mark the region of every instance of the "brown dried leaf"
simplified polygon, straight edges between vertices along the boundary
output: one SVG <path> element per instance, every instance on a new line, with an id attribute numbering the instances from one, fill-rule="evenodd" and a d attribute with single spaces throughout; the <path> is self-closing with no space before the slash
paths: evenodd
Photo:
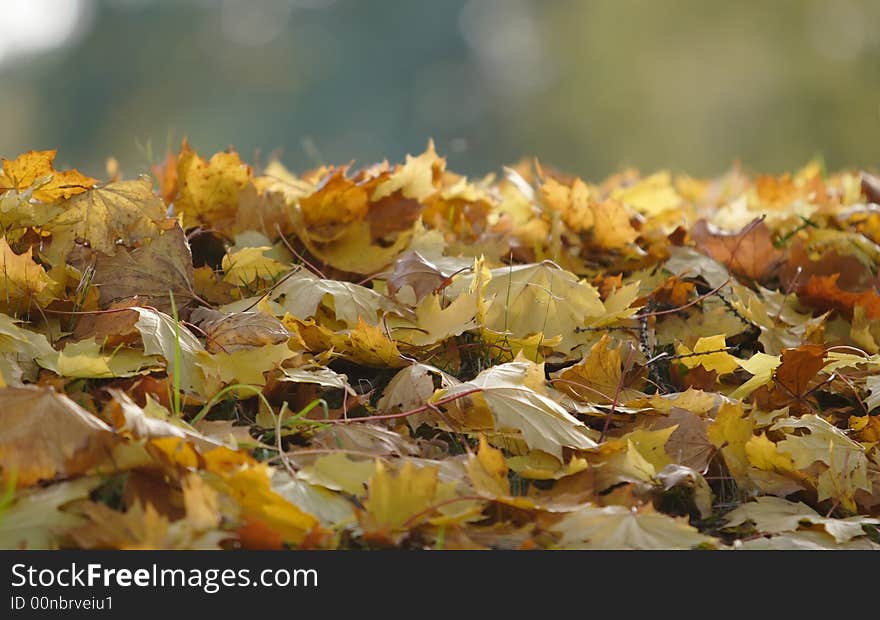
<path id="1" fill-rule="evenodd" d="M 699 250 L 723 264 L 734 273 L 758 281 L 762 281 L 770 277 L 780 265 L 783 258 L 783 253 L 773 245 L 772 233 L 763 220 L 759 218 L 746 225 L 740 232 L 731 234 L 715 233 L 710 230 L 708 222 L 701 220 L 694 225 L 691 233 Z"/>
<path id="2" fill-rule="evenodd" d="M 25 387 L 7 387 L 0 389 L 0 460 L 4 480 L 16 477 L 18 486 L 29 486 L 39 481 L 82 474 L 109 457 L 110 451 L 117 440 L 111 428 L 67 397 L 49 388 Z"/>

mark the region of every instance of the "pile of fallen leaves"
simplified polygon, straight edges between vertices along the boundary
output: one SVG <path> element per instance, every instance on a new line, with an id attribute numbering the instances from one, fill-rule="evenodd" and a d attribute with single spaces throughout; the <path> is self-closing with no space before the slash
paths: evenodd
<path id="1" fill-rule="evenodd" d="M 186 142 L 143 178 L 125 178 L 110 159 L 107 182 L 53 167 L 54 151 L 30 152 L 2 162 L 0 181 L 0 464 L 0 548 L 733 548 L 878 548 L 880 518 L 880 182 L 866 173 L 827 174 L 818 162 L 783 177 L 750 175 L 737 168 L 714 180 L 628 170 L 596 184 L 526 161 L 480 180 L 452 173 L 432 147 L 398 165 L 322 167 L 297 176 L 275 160 L 257 171 L 231 150 L 203 159 Z"/>

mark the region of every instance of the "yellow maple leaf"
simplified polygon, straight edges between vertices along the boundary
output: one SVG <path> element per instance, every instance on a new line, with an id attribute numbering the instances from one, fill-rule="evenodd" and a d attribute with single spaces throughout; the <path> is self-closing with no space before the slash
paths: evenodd
<path id="1" fill-rule="evenodd" d="M 4 237 L 0 237 L 0 310 L 7 314 L 14 315 L 27 313 L 33 304 L 42 305 L 52 299 L 51 286 L 52 282 L 43 267 L 37 264 L 31 256 L 32 252 L 28 251 L 20 255 L 15 254 Z"/>
<path id="2" fill-rule="evenodd" d="M 44 227 L 53 234 L 52 255 L 52 265 L 61 262 L 76 240 L 87 240 L 91 247 L 108 255 L 114 255 L 120 240 L 130 246 L 162 233 L 158 223 L 165 218 L 166 209 L 162 200 L 152 192 L 152 181 L 147 176 L 138 179 L 119 181 L 74 196 L 61 204 L 66 210 Z"/>
<path id="3" fill-rule="evenodd" d="M 219 351 L 213 354 L 198 352 L 198 361 L 202 368 L 214 373 L 224 384 L 241 383 L 251 385 L 265 385 L 266 381 L 264 373 L 280 366 L 283 361 L 292 357 L 296 354 L 288 346 L 286 342 L 247 349 L 227 351 Z"/>
<path id="4" fill-rule="evenodd" d="M 624 377 L 623 356 L 629 354 L 624 346 L 612 346 L 610 336 L 606 333 L 591 349 L 589 354 L 576 364 L 554 374 L 554 387 L 586 403 L 610 404 L 616 400 L 623 404 L 643 394 L 629 385 Z M 634 355 L 630 360 L 630 367 L 635 360 Z"/>
<path id="5" fill-rule="evenodd" d="M 266 464 L 256 464 L 230 471 L 220 471 L 220 478 L 213 483 L 217 490 L 228 495 L 238 502 L 241 507 L 243 519 L 259 522 L 269 527 L 286 542 L 300 545 L 310 534 L 319 529 L 318 520 L 310 514 L 304 512 L 271 488 L 271 469 Z"/>
<path id="6" fill-rule="evenodd" d="M 540 188 L 540 195 L 543 201 L 547 206 L 561 214 L 563 220 L 568 227 L 575 232 L 580 232 L 592 228 L 594 221 L 593 211 L 590 207 L 590 189 L 580 178 L 575 179 L 570 186 L 564 184 L 549 176 L 542 184 Z"/>
<path id="7" fill-rule="evenodd" d="M 370 325 L 359 317 L 357 326 L 351 329 L 335 332 L 315 323 L 315 320 L 302 321 L 288 315 L 281 321 L 293 332 L 297 333 L 310 351 L 319 352 L 334 350 L 354 361 L 368 366 L 381 367 L 388 366 L 396 368 L 404 366 L 409 363 L 399 350 L 395 341 L 389 338 L 380 326 Z"/>
<path id="8" fill-rule="evenodd" d="M 606 249 L 621 249 L 633 243 L 639 234 L 630 223 L 630 215 L 625 206 L 619 202 L 612 200 L 607 200 L 602 202 L 596 202 L 590 203 L 594 218 L 593 235 L 597 244 Z"/>
<path id="9" fill-rule="evenodd" d="M 483 342 L 494 349 L 495 359 L 500 363 L 512 361 L 521 355 L 526 359 L 540 364 L 562 341 L 562 336 L 558 335 L 552 338 L 546 338 L 542 332 L 519 338 L 483 327 L 480 331 L 480 336 Z"/>
<path id="10" fill-rule="evenodd" d="M 167 517 L 159 513 L 151 503 L 144 504 L 137 500 L 126 512 L 117 511 L 103 504 L 89 501 L 76 506 L 75 511 L 87 520 L 87 523 L 71 530 L 68 534 L 80 548 L 93 549 L 146 550 L 168 549 L 174 547 L 169 535 L 170 523 Z"/>
<path id="11" fill-rule="evenodd" d="M 299 470 L 298 477 L 310 483 L 335 491 L 343 491 L 353 496 L 363 496 L 366 491 L 366 485 L 375 472 L 375 463 L 370 460 L 355 460 L 342 452 L 335 452 L 320 457 L 311 464 Z"/>
<path id="12" fill-rule="evenodd" d="M 314 191 L 298 200 L 299 211 L 302 215 L 304 225 L 307 229 L 307 235 L 311 241 L 318 243 L 327 243 L 340 239 L 348 226 L 365 218 L 369 207 L 369 197 L 366 188 L 352 182 L 346 178 L 347 167 L 340 167 L 327 177 Z"/>
<path id="13" fill-rule="evenodd" d="M 724 403 L 719 409 L 714 421 L 707 428 L 707 435 L 714 446 L 721 451 L 728 468 L 739 484 L 744 485 L 748 475 L 749 461 L 745 446 L 753 438 L 753 422 L 744 414 L 741 403 L 734 404 Z"/>
<path id="14" fill-rule="evenodd" d="M 434 178 L 442 173 L 445 161 L 437 157 L 431 143 L 426 152 L 418 157 L 408 156 L 406 163 L 392 171 L 386 163 L 359 172 L 352 178 L 346 177 L 347 167 L 332 169 L 311 195 L 301 197 L 294 206 L 292 213 L 294 229 L 302 242 L 315 257 L 340 270 L 362 274 L 373 274 L 386 266 L 409 246 L 425 206 L 423 202 L 435 193 Z"/>
<path id="15" fill-rule="evenodd" d="M 731 397 L 735 399 L 744 399 L 756 389 L 771 382 L 775 370 L 781 363 L 781 357 L 778 355 L 770 355 L 760 352 L 756 352 L 752 357 L 747 360 L 737 360 L 738 365 L 754 376 L 744 383 L 731 393 Z"/>
<path id="16" fill-rule="evenodd" d="M 375 471 L 368 484 L 369 492 L 368 497 L 364 502 L 365 511 L 359 514 L 359 519 L 364 530 L 364 538 L 378 540 L 400 540 L 405 536 L 408 530 L 426 521 L 431 515 L 430 509 L 437 500 L 438 482 L 438 469 L 431 467 L 417 467 L 410 461 L 406 461 L 396 476 L 387 471 L 381 461 L 377 460 Z"/>
<path id="17" fill-rule="evenodd" d="M 415 327 L 407 322 L 390 317 L 389 324 L 392 328 L 398 327 L 394 332 L 395 336 L 403 341 L 416 346 L 423 346 L 437 343 L 477 327 L 485 310 L 485 285 L 491 278 L 490 271 L 486 268 L 483 259 L 477 259 L 474 263 L 473 272 L 476 276 L 469 279 L 469 285 L 467 290 L 457 295 L 445 308 L 441 306 L 441 298 L 445 297 L 446 293 L 434 293 L 423 298 L 415 309 Z"/>
<path id="18" fill-rule="evenodd" d="M 551 529 L 561 534 L 560 547 L 564 549 L 607 549 L 620 550 L 625 549 L 648 550 L 673 549 L 688 549 L 701 545 L 714 546 L 718 544 L 717 539 L 706 536 L 689 524 L 686 517 L 676 518 L 655 511 L 649 505 L 637 511 L 621 506 L 598 507 L 589 505 L 568 514 Z"/>
<path id="19" fill-rule="evenodd" d="M 436 191 L 433 181 L 435 170 L 441 173 L 445 165 L 445 161 L 437 155 L 433 141 L 430 141 L 425 152 L 417 156 L 407 155 L 405 164 L 388 179 L 379 184 L 375 189 L 370 200 L 374 202 L 389 196 L 399 190 L 404 197 L 423 201 Z"/>
<path id="20" fill-rule="evenodd" d="M 175 204 L 176 211 L 183 215 L 185 228 L 199 224 L 220 229 L 230 226 L 235 220 L 239 202 L 239 194 L 251 180 L 251 169 L 241 161 L 238 153 L 234 151 L 216 153 L 208 161 L 202 158 L 184 140 L 177 164 L 178 194 Z"/>
<path id="21" fill-rule="evenodd" d="M 857 507 L 856 496 L 859 489 L 870 491 L 872 486 L 868 476 L 868 460 L 864 446 L 848 437 L 845 433 L 814 413 L 797 417 L 784 418 L 776 421 L 770 430 L 785 430 L 786 438 L 777 443 L 777 449 L 791 455 L 794 467 L 800 470 L 808 469 L 816 462 L 823 464 L 815 482 L 819 501 L 832 497 L 848 510 L 854 511 Z"/>
<path id="22" fill-rule="evenodd" d="M 481 435 L 479 447 L 477 454 L 468 456 L 465 467 L 472 484 L 477 491 L 490 497 L 506 496 L 510 495 L 510 486 L 508 478 L 508 467 L 502 452 L 489 444 L 484 435 Z"/>
<path id="23" fill-rule="evenodd" d="M 585 458 L 573 457 L 566 465 L 554 456 L 541 450 L 530 450 L 528 454 L 513 456 L 506 459 L 509 469 L 514 471 L 522 477 L 537 480 L 555 480 L 576 474 L 589 468 L 590 464 Z"/>
<path id="24" fill-rule="evenodd" d="M 563 336 L 555 350 L 564 358 L 581 357 L 575 352 L 584 340 L 579 330 L 589 319 L 604 316 L 605 308 L 597 289 L 587 282 L 580 280 L 572 273 L 549 261 L 538 263 L 503 267 L 491 270 L 488 275 L 461 274 L 447 289 L 448 295 L 460 295 L 465 287 L 471 288 L 475 279 L 484 278 L 483 293 L 485 308 L 481 314 L 484 326 L 496 332 L 507 333 L 517 339 L 543 333 L 545 341 Z"/>
<path id="25" fill-rule="evenodd" d="M 219 495 L 198 473 L 189 473 L 182 481 L 183 500 L 187 520 L 196 530 L 207 530 L 219 527 L 221 520 Z"/>
<path id="26" fill-rule="evenodd" d="M 678 427 L 678 425 L 671 426 L 657 430 L 648 430 L 641 428 L 627 434 L 623 437 L 630 442 L 638 451 L 644 459 L 650 463 L 654 467 L 655 471 L 660 471 L 667 465 L 673 462 L 665 450 L 665 446 L 671 435 Z"/>
<path id="27" fill-rule="evenodd" d="M 109 426 L 64 395 L 55 393 L 51 388 L 23 387 L 8 387 L 0 389 L 0 462 L 2 466 L 2 481 L 7 484 L 15 475 L 18 486 L 26 486 L 57 476 L 72 476 L 81 474 L 110 458 L 110 450 L 118 440 Z"/>
<path id="28" fill-rule="evenodd" d="M 264 255 L 273 248 L 267 247 L 246 247 L 227 254 L 223 257 L 222 264 L 225 274 L 223 281 L 240 286 L 248 286 L 259 280 L 272 281 L 275 277 L 289 269 L 289 267 L 266 255 Z"/>
<path id="29" fill-rule="evenodd" d="M 779 451 L 776 444 L 767 437 L 764 432 L 759 435 L 753 436 L 745 443 L 745 451 L 749 461 L 756 468 L 769 471 L 789 472 L 793 471 L 793 461 L 790 455 Z"/>
<path id="30" fill-rule="evenodd" d="M 671 182 L 671 174 L 667 171 L 661 171 L 645 178 L 633 185 L 625 188 L 617 188 L 612 193 L 613 198 L 629 205 L 641 213 L 649 217 L 657 216 L 671 210 L 677 209 L 681 205 L 682 199 Z"/>
<path id="31" fill-rule="evenodd" d="M 695 345 L 693 351 L 683 344 L 677 345 L 676 352 L 680 355 L 686 356 L 677 360 L 690 369 L 702 366 L 709 371 L 715 370 L 719 376 L 733 372 L 739 367 L 739 360 L 725 351 L 727 347 L 724 334 L 700 338 Z"/>
<path id="32" fill-rule="evenodd" d="M 33 197 L 41 202 L 50 203 L 82 193 L 98 183 L 97 179 L 84 175 L 77 170 L 59 171 L 54 169 L 53 162 L 58 150 L 49 150 L 45 151 L 31 151 L 21 154 L 14 160 L 3 159 L 0 175 L 0 192 L 12 189 L 22 191 L 35 186 Z"/>

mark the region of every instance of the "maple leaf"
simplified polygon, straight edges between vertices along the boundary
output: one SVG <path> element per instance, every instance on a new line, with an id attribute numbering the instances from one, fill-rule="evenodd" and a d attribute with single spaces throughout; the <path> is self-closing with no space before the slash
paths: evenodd
<path id="1" fill-rule="evenodd" d="M 650 217 L 655 217 L 679 208 L 683 200 L 672 183 L 671 174 L 667 171 L 660 171 L 642 179 L 638 182 L 628 187 L 615 189 L 612 193 L 612 197 L 630 206 L 639 212 Z"/>
<path id="2" fill-rule="evenodd" d="M 816 480 L 816 485 L 819 501 L 832 497 L 850 511 L 856 509 L 855 495 L 859 488 L 870 491 L 871 487 L 867 473 L 868 462 L 864 446 L 847 437 L 843 432 L 814 414 L 807 414 L 799 418 L 789 417 L 777 420 L 770 429 L 787 431 L 787 437 L 777 443 L 777 450 L 790 454 L 795 468 L 803 470 L 818 462 L 824 465 Z M 796 435 L 791 432 L 800 429 L 807 430 L 806 434 Z"/>
<path id="3" fill-rule="evenodd" d="M 596 243 L 602 248 L 612 250 L 623 248 L 633 243 L 638 236 L 638 232 L 633 228 L 630 222 L 630 215 L 625 206 L 616 200 L 608 200 L 601 202 L 596 202 L 591 204 L 594 222 L 593 231 L 593 237 Z"/>
<path id="4" fill-rule="evenodd" d="M 229 226 L 235 219 L 239 203 L 239 194 L 248 183 L 251 177 L 250 168 L 244 164 L 234 150 L 214 154 L 209 160 L 205 160 L 189 147 L 188 141 L 184 140 L 177 161 L 177 196 L 174 203 L 176 211 L 183 215 L 185 226 L 203 225 L 220 227 Z"/>
<path id="5" fill-rule="evenodd" d="M 172 295 L 178 312 L 187 317 L 190 306 L 196 302 L 193 284 L 194 277 L 191 251 L 183 230 L 175 223 L 173 227 L 146 244 L 131 251 L 120 249 L 113 255 L 97 254 L 92 282 L 98 289 L 100 305 L 105 308 L 119 300 L 137 298 L 141 304 L 151 306 L 163 312 L 172 312 Z"/>
<path id="6" fill-rule="evenodd" d="M 809 385 L 814 378 L 828 363 L 826 359 L 827 352 L 825 347 L 820 345 L 802 345 L 794 349 L 787 349 L 782 352 L 780 363 L 774 372 L 774 386 L 772 390 L 756 393 L 757 402 L 763 404 L 766 409 L 777 409 L 785 406 L 790 407 L 793 413 L 803 413 L 816 410 Z"/>
<path id="7" fill-rule="evenodd" d="M 66 210 L 46 225 L 46 229 L 53 233 L 53 246 L 57 244 L 65 250 L 72 248 L 73 240 L 86 240 L 92 248 L 111 256 L 116 252 L 118 241 L 130 246 L 160 234 L 159 222 L 164 219 L 166 210 L 163 201 L 152 192 L 152 183 L 147 177 L 139 179 L 120 181 L 74 196 L 60 205 Z"/>
<path id="8" fill-rule="evenodd" d="M 199 432 L 180 418 L 172 416 L 170 412 L 155 401 L 148 398 L 146 406 L 142 408 L 133 401 L 126 393 L 114 388 L 106 388 L 112 399 L 102 411 L 102 417 L 112 423 L 116 432 L 137 439 L 152 439 L 164 437 L 175 437 L 187 440 L 202 450 L 208 450 L 218 447 L 221 443 Z"/>
<path id="9" fill-rule="evenodd" d="M 790 472 L 794 470 L 792 458 L 788 455 L 779 451 L 777 445 L 768 438 L 763 432 L 761 435 L 751 437 L 745 444 L 745 451 L 748 459 L 751 464 L 758 469 L 785 472 Z"/>
<path id="10" fill-rule="evenodd" d="M 207 351 L 211 353 L 224 352 L 229 353 L 240 350 L 252 349 L 286 343 L 290 337 L 290 333 L 281 321 L 263 312 L 244 312 L 227 314 L 199 307 L 190 318 L 199 325 L 205 334 Z"/>
<path id="11" fill-rule="evenodd" d="M 320 367 L 314 368 L 301 367 L 297 368 L 281 368 L 283 375 L 275 379 L 281 382 L 302 383 L 306 383 L 318 385 L 325 387 L 343 390 L 353 397 L 356 394 L 349 384 L 345 374 L 338 373 L 327 367 Z"/>
<path id="12" fill-rule="evenodd" d="M 436 368 L 426 364 L 413 364 L 400 370 L 389 382 L 376 405 L 378 411 L 385 413 L 405 411 L 418 408 L 427 403 L 438 388 L 445 388 L 461 383 L 456 378 Z M 409 415 L 406 420 L 412 430 L 416 430 L 423 423 L 429 421 L 430 413 Z"/>
<path id="13" fill-rule="evenodd" d="M 51 345 L 45 335 L 21 327 L 19 323 L 7 315 L 0 313 L 0 375 L 6 385 L 21 385 L 24 380 L 34 381 L 40 367 L 56 371 L 58 354 Z"/>
<path id="14" fill-rule="evenodd" d="M 880 545 L 872 542 L 866 537 L 859 537 L 842 544 L 836 542 L 834 538 L 824 531 L 804 530 L 798 530 L 797 532 L 780 534 L 775 536 L 755 538 L 744 541 L 738 540 L 734 542 L 734 549 L 767 551 L 771 550 L 794 551 L 862 550 L 880 550 Z"/>
<path id="15" fill-rule="evenodd" d="M 722 454 L 729 470 L 738 481 L 744 484 L 748 479 L 749 460 L 746 450 L 746 446 L 753 436 L 754 423 L 744 414 L 741 404 L 734 404 L 725 403 L 720 408 L 714 420 L 707 428 L 707 434 L 711 442 Z"/>
<path id="16" fill-rule="evenodd" d="M 738 365 L 754 376 L 739 386 L 731 395 L 732 398 L 742 399 L 746 397 L 757 388 L 770 383 L 777 367 L 781 364 L 781 357 L 760 352 L 755 354 L 748 360 L 737 360 Z"/>
<path id="17" fill-rule="evenodd" d="M 677 345 L 677 353 L 682 356 L 678 361 L 688 368 L 693 369 L 700 366 L 709 371 L 715 371 L 719 376 L 733 372 L 739 367 L 738 360 L 726 352 L 727 347 L 724 335 L 699 338 L 692 351 L 683 344 Z"/>
<path id="18" fill-rule="evenodd" d="M 286 471 L 276 470 L 273 475 L 272 484 L 273 490 L 291 503 L 299 507 L 304 511 L 316 517 L 324 528 L 340 528 L 348 526 L 356 521 L 353 504 L 341 494 L 290 476 Z"/>
<path id="19" fill-rule="evenodd" d="M 367 488 L 367 484 L 376 471 L 375 463 L 371 460 L 354 460 L 342 452 L 337 452 L 319 457 L 310 465 L 299 470 L 298 477 L 314 485 L 318 485 L 333 491 L 342 491 L 357 497 L 365 495 Z"/>
<path id="20" fill-rule="evenodd" d="M 591 349 L 590 353 L 576 364 L 553 374 L 555 387 L 585 402 L 609 405 L 613 402 L 625 403 L 642 394 L 632 385 L 637 382 L 638 373 L 634 371 L 635 351 L 626 345 L 611 347 L 611 339 L 606 333 Z"/>
<path id="21" fill-rule="evenodd" d="M 347 168 L 338 168 L 324 179 L 311 195 L 302 197 L 299 202 L 304 224 L 308 229 L 309 238 L 315 242 L 330 242 L 338 239 L 344 234 L 346 227 L 363 219 L 367 215 L 369 198 L 367 189 L 346 179 Z"/>
<path id="22" fill-rule="evenodd" d="M 441 509 L 440 503 L 454 498 L 454 490 L 447 484 L 440 482 L 438 470 L 434 467 L 418 467 L 411 461 L 405 461 L 396 476 L 389 472 L 381 461 L 377 460 L 374 472 L 368 483 L 368 495 L 364 503 L 364 511 L 358 513 L 359 522 L 364 531 L 365 540 L 382 544 L 396 544 L 408 535 L 409 531 L 427 521 L 433 516 L 434 508 Z"/>
<path id="23" fill-rule="evenodd" d="M 273 248 L 266 246 L 262 247 L 245 247 L 229 253 L 223 259 L 222 266 L 225 273 L 223 280 L 237 286 L 249 286 L 261 280 L 272 281 L 290 268 L 265 254 Z"/>
<path id="24" fill-rule="evenodd" d="M 319 308 L 332 315 L 346 327 L 353 328 L 362 320 L 372 325 L 376 325 L 383 314 L 391 312 L 401 314 L 405 311 L 385 296 L 371 289 L 353 283 L 319 278 L 301 269 L 276 286 L 269 298 L 280 305 L 282 309 L 298 319 L 305 320 L 315 317 L 319 314 Z"/>
<path id="25" fill-rule="evenodd" d="M 502 452 L 492 447 L 481 434 L 479 448 L 476 455 L 470 455 L 465 466 L 471 482 L 477 491 L 489 497 L 501 497 L 510 495 L 510 484 L 508 478 L 509 469 Z"/>
<path id="26" fill-rule="evenodd" d="M 564 549 L 658 550 L 663 549 L 689 549 L 699 546 L 717 546 L 716 539 L 700 534 L 698 530 L 688 524 L 685 518 L 674 518 L 647 508 L 637 511 L 621 506 L 609 506 L 603 507 L 587 506 L 567 515 L 550 529 L 562 535 L 558 546 Z"/>
<path id="27" fill-rule="evenodd" d="M 409 244 L 424 206 L 422 202 L 434 191 L 434 170 L 442 171 L 444 163 L 436 154 L 431 143 L 426 152 L 417 157 L 408 156 L 405 164 L 392 172 L 382 172 L 376 177 L 364 172 L 353 179 L 346 178 L 346 168 L 339 168 L 328 174 L 311 195 L 301 198 L 294 213 L 297 234 L 312 254 L 335 268 L 359 274 L 377 273 L 406 249 Z"/>
<path id="28" fill-rule="evenodd" d="M 240 504 L 244 520 L 253 524 L 261 524 L 267 527 L 284 542 L 292 544 L 301 544 L 319 528 L 317 519 L 301 510 L 272 488 L 271 471 L 266 464 L 254 464 L 249 466 L 238 466 L 229 471 L 218 471 L 219 479 L 212 479 L 212 485 L 218 491 L 230 497 Z"/>
<path id="29" fill-rule="evenodd" d="M 395 341 L 389 338 L 379 326 L 368 325 L 361 317 L 355 328 L 334 332 L 316 324 L 312 319 L 304 322 L 291 317 L 283 322 L 300 336 L 309 350 L 317 352 L 334 350 L 361 364 L 380 367 L 399 367 L 407 365 L 408 361 L 400 352 Z"/>
<path id="30" fill-rule="evenodd" d="M 736 234 L 715 233 L 711 231 L 707 222 L 703 220 L 696 223 L 691 232 L 698 249 L 723 264 L 735 273 L 757 281 L 764 281 L 776 270 L 783 260 L 783 253 L 774 246 L 771 231 L 762 219 L 755 219 Z"/>
<path id="31" fill-rule="evenodd" d="M 550 398 L 529 386 L 531 376 L 537 372 L 544 376 L 541 366 L 525 361 L 516 361 L 488 368 L 471 381 L 437 392 L 431 400 L 447 399 L 476 390 L 477 392 L 451 402 L 448 406 L 453 412 L 457 411 L 461 420 L 486 420 L 485 416 L 468 412 L 469 407 L 491 413 L 492 427 L 498 431 L 510 430 L 519 431 L 528 447 L 539 449 L 555 456 L 561 461 L 563 447 L 587 449 L 597 446 L 587 427 Z"/>
<path id="32" fill-rule="evenodd" d="M 588 319 L 601 317 L 606 314 L 606 309 L 595 287 L 549 261 L 541 263 L 511 266 L 491 270 L 489 278 L 483 289 L 483 296 L 486 301 L 483 324 L 494 331 L 511 334 L 514 338 L 523 338 L 539 332 L 546 338 L 563 336 L 556 348 L 566 357 L 571 356 L 573 350 L 584 341 L 578 331 Z M 448 294 L 457 295 L 461 289 L 472 284 L 475 275 L 462 275 L 448 288 Z"/>
<path id="33" fill-rule="evenodd" d="M 33 197 L 44 203 L 51 203 L 85 192 L 100 181 L 85 175 L 76 170 L 56 171 L 52 165 L 58 150 L 47 151 L 30 151 L 20 155 L 14 160 L 3 159 L 0 175 L 0 193 L 11 190 L 22 191 L 33 187 Z"/>
<path id="34" fill-rule="evenodd" d="M 151 504 L 143 505 L 136 503 L 125 513 L 116 511 L 103 504 L 92 502 L 83 502 L 76 507 L 76 514 L 86 519 L 87 523 L 71 530 L 68 535 L 82 548 L 91 549 L 138 549 L 145 550 L 169 548 L 168 536 L 170 523 L 167 518 L 159 513 Z"/>
<path id="35" fill-rule="evenodd" d="M 198 354 L 197 362 L 207 376 L 217 376 L 225 384 L 241 383 L 252 385 L 263 385 L 267 382 L 264 373 L 279 367 L 286 360 L 296 355 L 288 346 L 286 340 L 276 344 L 235 350 L 229 352 L 220 350 L 209 357 L 203 353 Z"/>
<path id="36" fill-rule="evenodd" d="M 157 357 L 145 355 L 142 351 L 121 348 L 105 354 L 96 340 L 91 339 L 67 344 L 59 354 L 53 369 L 62 377 L 81 378 L 105 378 L 133 376 L 139 374 L 144 374 L 152 370 L 161 369 L 162 365 Z"/>
<path id="37" fill-rule="evenodd" d="M 139 314 L 139 318 L 134 327 L 140 332 L 143 341 L 144 351 L 147 355 L 158 355 L 164 358 L 170 376 L 179 376 L 180 387 L 183 391 L 203 395 L 212 392 L 215 385 L 212 381 L 215 377 L 203 367 L 204 357 L 207 353 L 204 347 L 188 328 L 175 322 L 173 318 L 162 312 L 148 308 L 135 307 L 131 309 Z"/>
<path id="38" fill-rule="evenodd" d="M 467 279 L 469 283 L 466 290 L 460 291 L 457 287 L 449 290 L 449 294 L 456 296 L 446 307 L 442 307 L 441 300 L 447 296 L 447 291 L 432 294 L 422 299 L 415 309 L 415 325 L 408 321 L 391 319 L 388 324 L 395 328 L 394 336 L 414 346 L 424 346 L 434 344 L 476 328 L 486 312 L 487 300 L 494 298 L 486 291 L 486 284 L 491 278 L 490 271 L 486 269 L 483 260 L 479 259 L 474 262 L 473 271 L 476 277 L 460 276 L 463 280 Z"/>
<path id="39" fill-rule="evenodd" d="M 0 237 L 0 294 L 0 310 L 8 314 L 18 315 L 27 313 L 31 308 L 31 304 L 43 305 L 52 299 L 51 288 L 51 280 L 43 267 L 35 262 L 32 257 L 32 251 L 27 251 L 22 254 L 16 254 L 9 245 L 5 237 Z"/>
<path id="40" fill-rule="evenodd" d="M 703 472 L 716 452 L 716 448 L 709 439 L 707 432 L 707 421 L 698 415 L 682 407 L 673 407 L 665 417 L 658 417 L 656 421 L 649 423 L 647 427 L 650 431 L 673 427 L 673 431 L 666 440 L 665 453 L 676 463 Z"/>
<path id="41" fill-rule="evenodd" d="M 794 503 L 779 497 L 764 496 L 742 505 L 725 515 L 728 529 L 752 521 L 759 532 L 772 534 L 798 530 L 801 525 L 805 523 L 822 526 L 839 543 L 844 543 L 856 537 L 865 535 L 864 525 L 880 525 L 880 520 L 859 516 L 841 519 L 823 517 L 808 506 L 800 502 Z"/>
<path id="42" fill-rule="evenodd" d="M 806 394 L 809 382 L 826 364 L 825 358 L 826 354 L 826 347 L 815 345 L 804 345 L 796 349 L 789 349 L 782 353 L 780 366 L 776 369 L 774 377 L 777 383 L 792 395 L 799 398 Z"/>
<path id="43" fill-rule="evenodd" d="M 59 548 L 67 532 L 84 522 L 84 518 L 63 510 L 65 505 L 87 498 L 91 492 L 101 484 L 102 479 L 97 476 L 79 478 L 69 481 L 63 481 L 44 488 L 36 487 L 18 492 L 11 504 L 5 508 L 0 516 L 0 549 L 24 549 L 35 550 Z"/>
<path id="44" fill-rule="evenodd" d="M 563 220 L 569 228 L 575 232 L 581 232 L 592 228 L 595 221 L 594 213 L 590 206 L 590 189 L 581 179 L 575 179 L 569 186 L 552 177 L 548 177 L 540 186 L 540 195 L 544 203 L 550 208 L 562 214 Z"/>
<path id="45" fill-rule="evenodd" d="M 406 198 L 423 201 L 436 191 L 433 181 L 436 172 L 442 172 L 446 162 L 437 156 L 433 141 L 430 141 L 425 152 L 418 156 L 407 155 L 405 163 L 389 178 L 378 185 L 373 192 L 371 200 L 375 202 L 392 195 L 398 191 Z"/>
<path id="46" fill-rule="evenodd" d="M 862 307 L 867 317 L 871 319 L 880 319 L 880 297 L 875 290 L 868 290 L 857 293 L 841 290 L 837 284 L 840 274 L 835 274 L 827 276 L 811 276 L 804 286 L 798 288 L 798 299 L 805 303 L 822 310 L 836 310 L 851 318 L 857 307 Z"/>
<path id="47" fill-rule="evenodd" d="M 83 474 L 109 457 L 111 448 L 117 440 L 109 426 L 65 396 L 50 389 L 30 386 L 0 388 L 0 459 L 4 480 L 16 479 L 18 486 L 29 486 L 39 481 Z"/>
<path id="48" fill-rule="evenodd" d="M 394 262 L 392 271 L 387 277 L 388 288 L 391 295 L 396 295 L 406 287 L 410 287 L 415 295 L 415 302 L 419 302 L 430 293 L 440 288 L 453 274 L 448 270 L 444 271 L 442 267 L 436 264 L 415 250 L 410 250 L 397 258 Z"/>

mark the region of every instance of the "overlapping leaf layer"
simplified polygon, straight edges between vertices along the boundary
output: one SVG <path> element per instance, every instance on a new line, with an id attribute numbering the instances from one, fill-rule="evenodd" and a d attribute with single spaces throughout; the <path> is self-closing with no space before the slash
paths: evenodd
<path id="1" fill-rule="evenodd" d="M 106 182 L 54 166 L 55 151 L 33 151 L 3 162 L 0 178 L 0 548 L 311 548 L 868 549 L 880 547 L 880 181 L 866 173 L 828 174 L 817 162 L 784 176 L 751 175 L 737 167 L 716 179 L 628 170 L 596 184 L 527 160 L 486 178 L 470 179 L 450 171 L 432 146 L 398 164 L 327 166 L 295 175 L 276 160 L 257 170 L 232 150 L 204 157 L 185 142 L 146 176 L 123 177 L 114 166 Z"/>

